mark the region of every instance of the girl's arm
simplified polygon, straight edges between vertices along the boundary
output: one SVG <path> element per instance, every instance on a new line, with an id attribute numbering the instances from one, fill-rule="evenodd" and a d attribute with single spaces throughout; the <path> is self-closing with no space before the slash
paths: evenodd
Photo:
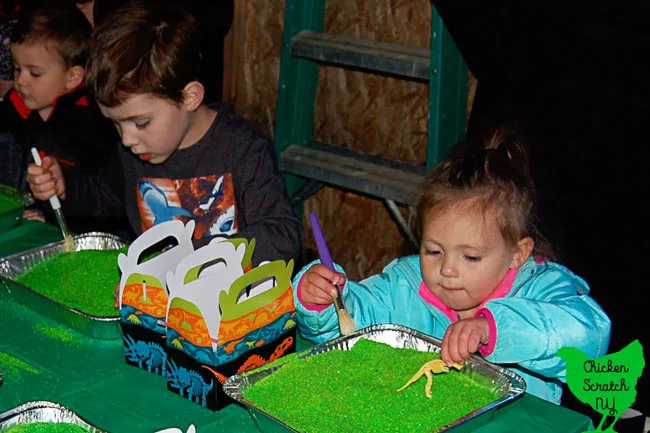
<path id="1" fill-rule="evenodd" d="M 559 348 L 564 346 L 577 347 L 589 357 L 599 357 L 606 354 L 609 342 L 611 322 L 600 306 L 589 295 L 579 293 L 588 293 L 588 287 L 581 279 L 560 269 L 554 269 L 546 272 L 522 292 L 520 297 L 505 298 L 492 300 L 486 303 L 484 313 L 492 323 L 496 335 L 491 335 L 490 351 L 481 351 L 488 361 L 501 364 L 518 364 L 523 368 L 550 378 L 565 380 L 566 364 L 556 354 Z"/>
<path id="2" fill-rule="evenodd" d="M 400 260 L 396 260 L 387 266 L 381 274 L 374 275 L 359 283 L 347 279 L 345 284 L 342 288 L 345 304 L 358 329 L 376 324 L 391 323 L 395 306 L 394 296 L 396 292 L 410 284 L 399 269 Z M 300 281 L 309 268 L 321 261 L 314 261 L 303 268 L 296 276 L 293 281 L 294 293 L 294 302 L 296 306 L 298 323 L 302 336 L 316 343 L 325 342 L 340 336 L 337 314 L 333 305 L 327 307 L 303 304 L 300 299 Z M 335 264 L 336 269 L 340 272 L 345 272 L 341 267 Z"/>

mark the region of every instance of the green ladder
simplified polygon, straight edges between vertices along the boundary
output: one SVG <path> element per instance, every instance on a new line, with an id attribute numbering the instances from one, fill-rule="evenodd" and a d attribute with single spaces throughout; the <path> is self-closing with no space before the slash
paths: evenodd
<path id="1" fill-rule="evenodd" d="M 286 0 L 284 27 L 274 141 L 276 152 L 288 192 L 300 216 L 304 200 L 326 185 L 383 199 L 405 238 L 416 243 L 397 205 L 407 203 L 408 194 L 423 181 L 428 171 L 438 162 L 446 156 L 449 151 L 465 135 L 468 75 L 468 68 L 432 3 L 430 48 L 416 47 L 324 33 L 325 0 Z M 319 68 L 321 64 L 376 73 L 409 80 L 429 83 L 429 109 L 426 165 L 415 165 L 364 154 L 314 141 L 313 130 Z"/>

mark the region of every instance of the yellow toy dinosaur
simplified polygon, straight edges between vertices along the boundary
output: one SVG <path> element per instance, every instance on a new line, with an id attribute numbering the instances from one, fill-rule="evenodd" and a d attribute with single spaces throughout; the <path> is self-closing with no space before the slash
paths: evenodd
<path id="1" fill-rule="evenodd" d="M 432 373 L 436 374 L 449 372 L 449 369 L 442 359 L 437 359 L 425 363 L 406 384 L 397 390 L 398 392 L 404 389 L 424 375 L 427 377 L 427 381 L 425 389 L 425 394 L 427 398 L 432 398 L 432 394 L 431 389 L 433 380 Z M 464 367 L 460 364 L 454 363 L 452 367 L 460 371 Z"/>

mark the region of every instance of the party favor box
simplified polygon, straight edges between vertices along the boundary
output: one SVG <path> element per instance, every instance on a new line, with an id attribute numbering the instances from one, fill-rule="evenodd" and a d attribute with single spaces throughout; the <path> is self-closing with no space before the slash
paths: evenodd
<path id="1" fill-rule="evenodd" d="M 165 376 L 167 361 L 165 337 L 166 331 L 165 323 L 169 296 L 166 284 L 167 273 L 171 269 L 175 269 L 180 261 L 194 251 L 191 239 L 194 228 L 194 220 L 185 225 L 181 221 L 173 220 L 153 226 L 137 238 L 129 247 L 127 255 L 121 254 L 118 258 L 118 264 L 122 275 L 119 288 L 120 320 L 123 336 L 125 361 L 129 364 L 159 375 Z"/>
<path id="2" fill-rule="evenodd" d="M 222 385 L 229 376 L 258 367 L 289 353 L 295 352 L 296 342 L 295 313 L 291 283 L 293 263 L 280 260 L 261 264 L 251 268 L 250 263 L 255 242 L 242 239 L 215 239 L 209 244 L 196 250 L 181 260 L 174 272 L 169 272 L 166 279 L 170 293 L 166 319 L 168 366 L 166 377 L 168 389 L 202 406 L 216 410 L 232 402 L 223 392 Z"/>

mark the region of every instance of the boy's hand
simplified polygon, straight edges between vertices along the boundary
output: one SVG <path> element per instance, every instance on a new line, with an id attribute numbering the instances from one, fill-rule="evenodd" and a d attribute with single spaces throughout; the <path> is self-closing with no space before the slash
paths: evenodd
<path id="1" fill-rule="evenodd" d="M 469 358 L 471 354 L 476 352 L 480 346 L 489 343 L 489 329 L 488 320 L 483 317 L 477 318 L 463 319 L 449 326 L 446 331 L 442 341 L 441 358 L 450 368 L 455 363 L 460 363 Z"/>
<path id="2" fill-rule="evenodd" d="M 341 273 L 332 271 L 322 264 L 316 264 L 306 271 L 301 280 L 300 285 L 300 300 L 304 303 L 322 305 L 328 305 L 332 303 L 337 294 L 334 284 L 344 285 L 346 279 L 345 275 Z"/>
<path id="3" fill-rule="evenodd" d="M 43 158 L 41 167 L 35 164 L 29 164 L 27 171 L 27 180 L 33 195 L 36 199 L 45 201 L 55 195 L 59 196 L 61 199 L 65 199 L 65 183 L 61 167 L 54 158 L 47 156 Z"/>
<path id="4" fill-rule="evenodd" d="M 39 211 L 30 209 L 25 209 L 23 213 L 22 217 L 27 220 L 35 221 L 46 222 L 46 220 L 43 214 Z"/>

